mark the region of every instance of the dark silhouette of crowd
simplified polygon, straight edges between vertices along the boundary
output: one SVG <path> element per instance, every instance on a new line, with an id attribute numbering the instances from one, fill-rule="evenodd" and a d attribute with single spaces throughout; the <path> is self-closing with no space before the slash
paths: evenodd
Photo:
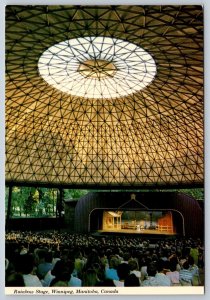
<path id="1" fill-rule="evenodd" d="M 25 232 L 11 231 L 6 234 L 5 263 L 5 285 L 8 287 L 20 287 L 24 286 L 33 287 L 65 286 L 78 287 L 94 287 L 101 286 L 120 287 L 133 286 L 137 287 L 148 286 L 204 286 L 204 244 L 200 239 L 196 239 L 181 237 L 158 239 L 153 240 L 139 236 L 99 236 L 87 234 L 76 234 L 52 232 Z"/>

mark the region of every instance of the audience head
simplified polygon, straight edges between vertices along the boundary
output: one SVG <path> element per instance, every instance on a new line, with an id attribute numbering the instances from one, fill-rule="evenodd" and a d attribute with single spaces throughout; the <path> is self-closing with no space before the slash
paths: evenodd
<path id="1" fill-rule="evenodd" d="M 165 270 L 168 270 L 169 266 L 169 261 L 165 260 L 167 261 L 160 259 L 159 259 L 157 263 L 157 271 L 160 272 L 165 272 Z"/>
<path id="2" fill-rule="evenodd" d="M 34 264 L 34 256 L 31 254 L 22 254 L 24 255 L 20 255 L 16 262 L 16 271 L 21 273 L 24 274 L 30 274 L 33 270 L 35 265 Z"/>
<path id="3" fill-rule="evenodd" d="M 18 273 L 13 273 L 9 275 L 6 279 L 6 286 L 9 287 L 21 287 L 25 286 L 24 280 L 22 274 Z"/>
<path id="4" fill-rule="evenodd" d="M 96 271 L 93 269 L 90 268 L 86 270 L 83 275 L 82 280 L 82 285 L 87 287 L 90 286 L 96 286 L 96 285 L 98 282 L 99 281 L 98 278 Z"/>
<path id="5" fill-rule="evenodd" d="M 138 264 L 136 260 L 134 259 L 129 259 L 128 264 L 130 268 L 131 271 L 136 270 L 140 269 L 138 268 Z"/>
<path id="6" fill-rule="evenodd" d="M 56 280 L 51 283 L 51 287 L 68 287 L 68 283 L 69 282 L 60 280 Z"/>
<path id="7" fill-rule="evenodd" d="M 189 262 L 187 261 L 186 260 L 183 264 L 183 269 L 188 270 L 190 266 L 189 267 Z"/>
<path id="8" fill-rule="evenodd" d="M 109 267 L 114 269 L 118 269 L 117 268 L 120 263 L 119 258 L 118 258 L 115 256 L 111 256 L 109 263 Z"/>
<path id="9" fill-rule="evenodd" d="M 129 275 L 130 271 L 130 269 L 128 263 L 123 263 L 119 264 L 117 268 L 117 273 L 120 281 L 121 280 L 125 280 L 125 278 Z"/>
<path id="10" fill-rule="evenodd" d="M 57 261 L 54 267 L 51 272 L 52 275 L 55 276 L 56 279 L 62 281 L 66 281 L 68 282 L 70 280 L 71 276 L 70 269 L 68 265 L 67 265 L 65 261 L 61 260 L 60 260 L 58 261 Z"/>
<path id="11" fill-rule="evenodd" d="M 190 254 L 188 257 L 188 262 L 190 266 L 193 266 L 194 264 L 194 259 Z"/>
<path id="12" fill-rule="evenodd" d="M 138 278 L 137 278 L 135 274 L 131 274 L 129 275 L 125 278 L 124 285 L 125 286 L 140 286 L 140 282 Z"/>
<path id="13" fill-rule="evenodd" d="M 170 261 L 169 268 L 171 272 L 172 272 L 176 271 L 177 267 L 177 263 L 173 261 Z"/>
<path id="14" fill-rule="evenodd" d="M 147 267 L 147 272 L 148 276 L 154 277 L 156 275 L 157 271 L 157 267 L 156 263 L 150 263 Z"/>

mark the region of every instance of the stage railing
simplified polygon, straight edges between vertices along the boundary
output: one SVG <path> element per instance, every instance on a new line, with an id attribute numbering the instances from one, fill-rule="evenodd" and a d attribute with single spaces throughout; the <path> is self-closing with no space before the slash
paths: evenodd
<path id="1" fill-rule="evenodd" d="M 164 231 L 169 232 L 173 232 L 173 226 L 167 225 L 158 225 L 157 228 L 157 230 L 162 231 L 160 232 Z"/>

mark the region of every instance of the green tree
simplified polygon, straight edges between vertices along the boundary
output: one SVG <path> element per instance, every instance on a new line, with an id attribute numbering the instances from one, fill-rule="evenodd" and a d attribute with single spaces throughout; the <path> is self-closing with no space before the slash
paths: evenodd
<path id="1" fill-rule="evenodd" d="M 200 188 L 196 188 L 198 189 L 184 189 L 180 192 L 187 194 L 192 197 L 196 199 L 197 200 L 204 200 L 204 189 Z"/>
<path id="2" fill-rule="evenodd" d="M 85 195 L 89 192 L 88 190 L 74 189 L 65 189 L 64 192 L 64 198 L 67 199 L 78 199 Z"/>
<path id="3" fill-rule="evenodd" d="M 24 204 L 25 200 L 29 195 L 30 189 L 28 188 L 17 187 L 13 187 L 12 192 L 11 213 L 10 211 L 10 215 L 13 216 L 22 216 L 22 215 L 24 212 Z"/>
<path id="4" fill-rule="evenodd" d="M 23 206 L 24 212 L 27 215 L 25 216 L 29 215 L 31 216 L 35 213 L 36 203 L 36 197 L 35 192 L 34 194 L 31 190 L 30 193 L 28 197 L 26 198 Z"/>

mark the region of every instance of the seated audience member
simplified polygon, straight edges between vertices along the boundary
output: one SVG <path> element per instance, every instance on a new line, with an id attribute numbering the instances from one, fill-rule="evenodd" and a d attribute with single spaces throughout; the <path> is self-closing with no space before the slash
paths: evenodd
<path id="1" fill-rule="evenodd" d="M 193 257 L 194 261 L 194 264 L 197 265 L 198 265 L 199 250 L 196 244 L 194 242 L 191 246 L 189 255 L 192 257 Z"/>
<path id="2" fill-rule="evenodd" d="M 23 276 L 25 286 L 30 287 L 42 287 L 42 283 L 41 282 L 37 276 L 34 271 L 34 256 L 33 258 L 32 254 L 24 254 L 19 256 L 19 260 L 17 270 L 18 268 L 17 272 L 18 270 Z"/>
<path id="3" fill-rule="evenodd" d="M 70 280 L 68 282 L 68 286 L 75 287 L 81 287 L 82 285 L 82 280 L 74 276 L 73 275 L 74 267 L 74 263 L 73 261 L 69 261 L 68 263 L 70 275 Z"/>
<path id="4" fill-rule="evenodd" d="M 41 280 L 43 286 L 46 287 L 50 285 L 50 283 L 55 276 L 52 275 L 52 270 L 50 270 L 49 270 L 45 276 L 44 279 Z M 55 267 L 51 268 L 53 269 Z"/>
<path id="5" fill-rule="evenodd" d="M 165 274 L 168 270 L 167 271 L 168 261 L 163 261 L 161 258 L 157 263 L 157 272 L 155 276 L 155 277 L 158 283 L 158 286 L 171 286 L 171 281 Z"/>
<path id="6" fill-rule="evenodd" d="M 123 263 L 119 264 L 117 268 L 117 272 L 119 279 L 120 280 L 113 280 L 115 286 L 120 287 L 124 286 L 124 282 L 126 278 L 127 278 L 130 272 L 130 269 L 128 263 Z"/>
<path id="7" fill-rule="evenodd" d="M 169 262 L 169 269 L 170 270 L 166 271 L 166 276 L 170 279 L 172 287 L 173 286 L 180 286 L 181 284 L 180 285 L 179 275 L 179 271 L 176 270 L 177 266 L 176 261 L 172 261 L 174 260 L 170 261 Z"/>
<path id="8" fill-rule="evenodd" d="M 186 260 L 183 264 L 182 268 L 179 273 L 180 277 L 180 281 L 181 285 L 186 286 L 192 286 L 192 281 L 193 275 L 191 271 L 190 270 L 189 262 L 187 261 Z"/>
<path id="9" fill-rule="evenodd" d="M 128 263 L 129 259 L 131 258 L 131 254 L 127 252 L 123 253 L 122 257 L 123 255 L 123 261 L 122 259 L 121 263 Z"/>
<path id="10" fill-rule="evenodd" d="M 138 264 L 136 259 L 129 259 L 128 263 L 130 270 L 130 274 L 134 274 L 139 280 L 139 285 L 141 282 L 141 272 L 139 270 Z"/>
<path id="11" fill-rule="evenodd" d="M 94 248 L 96 247 L 91 247 L 91 248 L 88 254 L 85 266 L 87 268 L 85 269 L 92 268 L 92 265 L 95 263 L 100 263 L 100 258 L 98 253 L 98 249 Z"/>
<path id="12" fill-rule="evenodd" d="M 109 260 L 109 265 L 106 265 L 105 268 L 105 278 L 108 279 L 115 280 L 119 280 L 119 277 L 117 273 L 117 268 L 120 263 L 119 259 L 115 256 L 111 256 Z"/>
<path id="13" fill-rule="evenodd" d="M 104 279 L 103 281 L 99 281 L 97 284 L 97 286 L 106 287 L 115 287 L 115 285 L 113 281 L 114 280 L 108 279 Z"/>
<path id="14" fill-rule="evenodd" d="M 49 270 L 51 270 L 53 266 L 52 263 L 52 252 L 43 249 L 38 252 L 38 256 L 39 260 L 36 273 L 39 278 L 39 279 L 43 279 Z"/>
<path id="15" fill-rule="evenodd" d="M 75 277 L 81 277 L 82 272 L 86 263 L 86 259 L 83 255 L 81 250 L 80 250 L 75 253 L 74 268 L 73 275 L 75 275 Z"/>
<path id="16" fill-rule="evenodd" d="M 82 278 L 82 286 L 89 287 L 97 286 L 99 282 L 99 279 L 97 275 L 96 270 L 90 268 L 85 271 L 84 272 Z"/>
<path id="17" fill-rule="evenodd" d="M 100 263 L 103 268 L 105 268 L 105 266 L 109 264 L 107 256 L 104 250 L 102 249 L 101 249 L 99 254 L 100 258 Z M 103 241 L 104 242 L 105 242 L 104 238 Z"/>
<path id="18" fill-rule="evenodd" d="M 43 286 L 50 286 L 56 282 L 60 280 L 63 281 L 67 281 L 65 280 L 63 280 L 63 274 L 66 274 L 64 275 L 69 277 L 68 278 L 67 284 L 70 278 L 70 273 L 68 268 L 66 264 L 63 260 L 58 260 L 55 264 L 52 270 L 49 270 L 45 277 L 43 281 Z M 61 279 L 62 277 L 62 280 Z"/>
<path id="19" fill-rule="evenodd" d="M 200 284 L 200 277 L 199 270 L 198 266 L 194 263 L 194 259 L 193 257 L 189 255 L 188 259 L 189 267 L 190 272 L 191 270 L 192 276 L 192 285 L 195 286 L 199 286 Z"/>
<path id="20" fill-rule="evenodd" d="M 71 276 L 70 273 L 68 266 L 61 260 L 57 262 L 51 273 L 55 277 L 51 280 L 50 285 L 51 286 L 62 286 L 63 283 L 63 286 L 68 286 L 68 282 L 69 282 Z"/>
<path id="21" fill-rule="evenodd" d="M 98 278 L 100 280 L 98 281 L 103 281 L 105 279 L 104 268 L 103 264 L 102 263 L 98 264 L 100 263 L 94 263 L 92 266 L 93 270 L 95 270 Z"/>
<path id="22" fill-rule="evenodd" d="M 158 286 L 158 282 L 155 276 L 157 272 L 157 268 L 156 263 L 150 262 L 152 263 L 148 264 L 147 269 L 147 275 L 146 279 L 145 279 L 141 282 L 141 286 Z"/>
<path id="23" fill-rule="evenodd" d="M 141 268 L 140 267 L 141 277 L 141 281 L 145 280 L 146 279 L 148 274 L 147 271 L 147 267 L 152 261 L 151 257 L 146 255 L 144 256 L 143 256 L 140 262 Z"/>
<path id="24" fill-rule="evenodd" d="M 53 282 L 51 286 L 54 287 L 68 287 L 68 282 L 66 281 L 59 280 L 54 282 Z"/>
<path id="25" fill-rule="evenodd" d="M 60 256 L 60 252 L 58 251 L 53 251 L 52 256 L 52 268 L 53 268 L 56 262 L 61 259 Z"/>

